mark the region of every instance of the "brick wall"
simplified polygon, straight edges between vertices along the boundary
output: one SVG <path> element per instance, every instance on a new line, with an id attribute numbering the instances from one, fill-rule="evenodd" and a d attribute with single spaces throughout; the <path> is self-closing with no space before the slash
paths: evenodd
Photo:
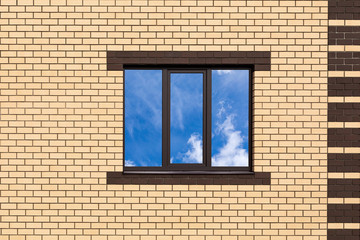
<path id="1" fill-rule="evenodd" d="M 354 96 L 358 93 L 355 87 L 348 88 L 347 80 L 354 86 L 359 86 L 357 69 L 328 71 L 328 57 L 342 51 L 358 53 L 356 36 L 351 36 L 352 48 L 345 48 L 345 42 L 328 39 L 328 26 L 345 26 L 347 22 L 338 14 L 329 21 L 328 0 L 283 1 L 259 0 L 236 1 L 210 0 L 187 1 L 123 0 L 0 0 L 0 240 L 6 240 L 114 240 L 216 240 L 220 239 L 263 240 L 325 240 L 328 236 L 354 237 L 358 230 L 357 223 L 327 223 L 329 204 L 359 204 L 357 197 L 328 197 L 328 179 L 358 179 L 357 173 L 349 170 L 348 160 L 357 164 L 359 149 L 350 147 L 328 147 L 328 128 L 358 128 L 357 122 L 328 122 L 328 104 L 346 102 L 332 97 Z M 122 172 L 123 118 L 123 71 L 119 69 L 108 69 L 108 52 L 270 52 L 271 68 L 260 68 L 255 71 L 253 82 L 254 171 L 262 176 L 270 176 L 263 181 L 231 184 L 197 182 L 193 185 L 182 182 L 167 184 L 155 182 L 138 182 L 107 184 L 107 172 Z M 353 12 L 351 21 L 357 21 L 357 13 Z M 338 2 L 330 0 L 329 6 Z M 328 46 L 335 41 L 338 45 Z"/>

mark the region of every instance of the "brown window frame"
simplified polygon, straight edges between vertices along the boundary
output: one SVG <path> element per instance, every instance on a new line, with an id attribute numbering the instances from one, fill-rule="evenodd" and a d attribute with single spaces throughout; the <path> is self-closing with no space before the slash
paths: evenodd
<path id="1" fill-rule="evenodd" d="M 124 83 L 125 81 L 125 70 L 162 70 L 162 167 L 126 167 L 124 160 L 123 171 L 124 174 L 207 174 L 253 174 L 253 145 L 252 141 L 253 129 L 252 123 L 253 119 L 253 78 L 252 78 L 254 69 L 252 66 L 226 65 L 206 65 L 193 67 L 177 65 L 150 66 L 128 65 L 124 65 Z M 243 167 L 230 166 L 226 167 L 211 166 L 211 106 L 212 88 L 211 70 L 249 70 L 249 106 L 248 117 L 249 121 L 248 142 L 248 167 Z M 170 73 L 203 73 L 203 160 L 203 164 L 171 164 L 170 161 Z M 124 105 L 123 110 L 124 124 L 125 129 L 125 83 L 124 85 Z M 125 159 L 125 139 L 124 137 L 123 152 L 123 159 Z"/>

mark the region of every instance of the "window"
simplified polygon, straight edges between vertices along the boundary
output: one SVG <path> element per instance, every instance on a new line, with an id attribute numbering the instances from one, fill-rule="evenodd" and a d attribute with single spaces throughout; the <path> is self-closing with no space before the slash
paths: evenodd
<path id="1" fill-rule="evenodd" d="M 135 69 L 127 68 L 124 72 L 125 83 L 124 126 L 124 172 L 128 172 L 187 173 L 250 172 L 251 166 L 251 69 L 187 69 L 183 68 Z"/>

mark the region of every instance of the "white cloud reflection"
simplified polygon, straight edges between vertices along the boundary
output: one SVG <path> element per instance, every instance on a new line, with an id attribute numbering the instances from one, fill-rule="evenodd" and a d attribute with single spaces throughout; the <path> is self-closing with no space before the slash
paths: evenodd
<path id="1" fill-rule="evenodd" d="M 224 122 L 218 125 L 218 130 L 216 135 L 223 135 L 226 139 L 226 143 L 219 149 L 218 153 L 212 156 L 212 166 L 247 166 L 248 162 L 248 155 L 247 150 L 242 148 L 243 143 L 245 138 L 241 136 L 241 131 L 235 130 L 233 123 L 233 119 L 236 115 L 231 114 L 226 117 Z"/>
<path id="2" fill-rule="evenodd" d="M 220 75 L 229 74 L 231 74 L 235 71 L 231 70 L 216 70 L 216 73 Z"/>
<path id="3" fill-rule="evenodd" d="M 203 155 L 203 147 L 202 138 L 200 134 L 198 133 L 192 133 L 190 137 L 187 142 L 188 145 L 190 145 L 190 149 L 185 153 L 183 158 L 182 161 L 184 163 L 202 163 Z"/>
<path id="4" fill-rule="evenodd" d="M 249 70 L 213 70 L 212 81 L 212 109 L 213 113 L 212 130 L 212 166 L 248 166 L 248 137 L 247 133 L 248 127 L 248 112 Z"/>
<path id="5" fill-rule="evenodd" d="M 241 135 L 241 131 L 237 131 L 234 126 L 233 121 L 235 114 L 231 114 L 226 117 L 224 122 L 220 124 L 217 124 L 217 130 L 214 135 L 214 137 L 220 137 L 220 134 L 226 138 L 225 144 L 218 150 L 218 153 L 212 156 L 212 166 L 248 166 L 248 153 L 246 149 L 242 148 L 243 143 L 245 138 Z M 202 163 L 203 155 L 203 144 L 200 133 L 193 133 L 190 137 L 187 142 L 189 148 L 187 152 L 183 154 L 182 163 Z"/>
<path id="6" fill-rule="evenodd" d="M 125 160 L 125 166 L 128 167 L 132 167 L 136 166 L 135 162 L 131 160 Z"/>

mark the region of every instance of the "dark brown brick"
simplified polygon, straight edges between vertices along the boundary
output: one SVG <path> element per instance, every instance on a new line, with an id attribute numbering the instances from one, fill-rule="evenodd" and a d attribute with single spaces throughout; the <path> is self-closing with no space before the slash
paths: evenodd
<path id="1" fill-rule="evenodd" d="M 271 70 L 271 66 L 269 65 L 255 65 L 255 66 L 254 70 L 257 71 L 270 71 Z"/>
<path id="2" fill-rule="evenodd" d="M 163 57 L 165 58 L 158 58 L 154 59 L 153 63 L 164 65 L 162 64 L 176 64 L 174 60 L 176 58 L 167 57 Z M 193 60 L 191 59 L 193 58 L 189 58 L 189 61 Z"/>
<path id="3" fill-rule="evenodd" d="M 246 58 L 246 53 L 248 52 L 237 51 L 239 52 L 230 52 L 230 57 L 241 58 Z"/>
<path id="4" fill-rule="evenodd" d="M 262 57 L 260 58 L 255 58 L 254 61 L 257 65 L 258 64 L 263 65 L 261 64 L 266 65 L 268 61 L 268 59 L 263 57 Z"/>
<path id="5" fill-rule="evenodd" d="M 147 184 L 154 184 L 156 185 L 165 184 L 166 181 L 164 180 L 168 180 L 160 177 L 156 177 L 154 178 L 147 178 Z"/>
<path id="6" fill-rule="evenodd" d="M 221 58 L 206 58 L 206 64 L 208 64 L 221 65 L 222 63 Z"/>
<path id="7" fill-rule="evenodd" d="M 328 92 L 329 96 L 360 96 L 360 78 L 329 78 L 328 81 Z"/>
<path id="8" fill-rule="evenodd" d="M 360 19 L 360 8 L 359 1 L 357 0 L 329 0 L 328 5 L 328 18 L 331 19 L 337 19 L 356 20 Z"/>
<path id="9" fill-rule="evenodd" d="M 127 65 L 128 64 L 141 64 L 141 62 L 142 58 L 130 57 L 129 58 L 125 58 Z M 120 58 L 123 59 L 124 59 L 124 58 Z"/>
<path id="10" fill-rule="evenodd" d="M 173 51 L 171 52 L 164 52 L 164 57 L 167 58 L 173 58 L 171 59 L 176 58 L 183 57 L 183 52 Z M 196 57 L 196 52 L 189 52 L 189 53 L 191 56 L 192 57 Z"/>
<path id="11" fill-rule="evenodd" d="M 328 154 L 328 171 L 331 172 L 360 172 L 360 154 Z"/>
<path id="12" fill-rule="evenodd" d="M 360 122 L 360 103 L 329 103 L 328 106 L 328 121 L 331 122 Z"/>
<path id="13" fill-rule="evenodd" d="M 145 58 L 140 58 L 139 61 L 140 64 L 152 64 L 153 63 L 153 59 L 148 57 L 143 57 Z"/>
<path id="14" fill-rule="evenodd" d="M 360 53 L 358 52 L 329 52 L 328 55 L 328 70 L 343 71 L 357 71 L 357 70 L 360 66 Z"/>
<path id="15" fill-rule="evenodd" d="M 149 54 L 149 52 L 140 52 L 134 51 L 130 53 L 130 51 L 128 56 L 134 58 L 142 58 L 151 57 Z"/>
<path id="16" fill-rule="evenodd" d="M 330 240 L 359 240 L 360 238 L 360 230 L 358 229 L 328 229 L 327 232 L 327 239 Z"/>
<path id="17" fill-rule="evenodd" d="M 271 183 L 271 179 L 269 178 L 264 178 L 260 181 L 262 182 L 258 185 L 270 185 Z"/>
<path id="18" fill-rule="evenodd" d="M 206 58 L 189 58 L 189 61 L 190 65 L 205 64 L 206 64 Z M 176 60 L 178 59 L 174 60 L 174 62 L 178 61 Z M 219 58 L 217 59 L 221 59 L 223 58 Z"/>
<path id="19" fill-rule="evenodd" d="M 202 51 L 204 52 L 197 52 L 198 57 L 211 58 L 215 57 L 214 56 L 214 52 Z"/>
<path id="20" fill-rule="evenodd" d="M 116 56 L 116 52 L 112 51 L 107 51 L 107 58 L 117 57 Z"/>
<path id="21" fill-rule="evenodd" d="M 248 62 L 248 58 L 237 58 L 237 64 L 243 65 L 247 65 L 249 61 Z M 266 65 L 256 64 L 255 67 L 258 66 L 268 66 Z"/>
<path id="22" fill-rule="evenodd" d="M 178 57 L 177 62 L 178 64 L 182 64 L 186 65 L 190 64 L 189 58 L 183 57 L 179 58 Z"/>
<path id="23" fill-rule="evenodd" d="M 331 223 L 359 223 L 360 221 L 360 205 L 358 204 L 328 204 L 328 222 Z"/>
<path id="24" fill-rule="evenodd" d="M 123 70 L 123 64 L 107 64 L 107 70 L 110 71 L 114 70 L 117 71 Z"/>
<path id="25" fill-rule="evenodd" d="M 151 56 L 154 58 L 163 58 L 165 54 L 165 52 L 161 51 L 152 51 L 148 53 L 150 57 Z"/>
<path id="26" fill-rule="evenodd" d="M 328 147 L 360 147 L 360 129 L 356 128 L 329 128 L 328 131 Z"/>
<path id="27" fill-rule="evenodd" d="M 214 52 L 213 55 L 215 58 L 221 58 L 225 59 L 230 57 L 230 52 L 228 51 L 216 51 L 218 52 Z"/>
<path id="28" fill-rule="evenodd" d="M 226 58 L 222 58 L 222 64 L 226 64 L 224 65 L 228 64 L 232 64 L 237 63 L 238 58 L 232 58 L 228 57 Z M 253 64 L 255 63 L 256 65 L 256 63 L 253 59 Z"/>
<path id="29" fill-rule="evenodd" d="M 360 179 L 328 179 L 328 197 L 335 198 L 359 198 L 360 196 Z"/>

